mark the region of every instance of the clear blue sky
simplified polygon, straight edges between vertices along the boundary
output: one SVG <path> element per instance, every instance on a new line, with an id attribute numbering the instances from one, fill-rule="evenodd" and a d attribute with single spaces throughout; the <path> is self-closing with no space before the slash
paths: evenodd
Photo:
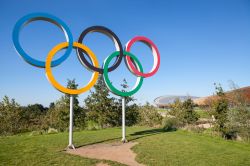
<path id="1" fill-rule="evenodd" d="M 117 34 L 123 45 L 136 35 L 146 36 L 155 42 L 161 54 L 161 67 L 155 76 L 145 79 L 142 88 L 135 96 L 139 103 L 152 102 L 154 98 L 163 95 L 183 95 L 204 96 L 211 95 L 214 91 L 213 82 L 221 83 L 228 90 L 228 81 L 232 80 L 241 87 L 250 85 L 250 1 L 244 0 L 193 0 L 189 1 L 171 0 L 126 0 L 122 1 L 112 0 L 92 0 L 76 1 L 46 0 L 40 1 L 26 0 L 22 1 L 2 0 L 0 4 L 0 59 L 0 98 L 6 95 L 17 100 L 22 105 L 37 103 L 41 103 L 47 106 L 51 102 L 57 100 L 62 94 L 53 88 L 47 80 L 44 69 L 35 68 L 21 59 L 14 49 L 11 36 L 14 25 L 20 17 L 33 12 L 47 12 L 60 18 L 70 27 L 75 42 L 83 30 L 89 26 L 98 25 L 106 26 Z M 20 38 L 24 49 L 33 56 L 41 60 L 45 59 L 49 50 L 59 43 L 65 41 L 63 34 L 58 28 L 51 24 L 41 21 L 32 23 L 23 29 Z M 67 79 L 75 78 L 80 87 L 85 85 L 89 80 L 91 73 L 81 66 L 76 57 L 74 50 L 70 57 L 59 66 L 53 69 L 53 73 L 60 83 L 65 85 Z M 85 44 L 91 48 L 98 58 L 100 63 L 113 52 L 114 47 L 111 41 L 106 37 L 97 33 L 86 36 Z M 149 49 L 140 43 L 133 45 L 132 51 L 140 60 L 145 71 L 149 71 L 154 62 Z M 122 63 L 118 69 L 110 74 L 110 79 L 118 86 L 123 78 L 127 79 L 131 87 L 135 83 L 135 78 Z M 88 93 L 80 95 L 81 104 Z"/>

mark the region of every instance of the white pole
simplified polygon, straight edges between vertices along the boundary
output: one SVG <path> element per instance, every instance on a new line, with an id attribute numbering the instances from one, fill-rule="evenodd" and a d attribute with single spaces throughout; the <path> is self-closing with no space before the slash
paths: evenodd
<path id="1" fill-rule="evenodd" d="M 126 137 L 125 121 L 125 97 L 122 97 L 122 141 L 123 143 L 127 142 Z"/>
<path id="2" fill-rule="evenodd" d="M 70 95 L 70 114 L 69 129 L 69 143 L 68 148 L 72 149 L 76 149 L 75 148 L 73 144 L 73 97 L 74 99 L 73 95 Z"/>

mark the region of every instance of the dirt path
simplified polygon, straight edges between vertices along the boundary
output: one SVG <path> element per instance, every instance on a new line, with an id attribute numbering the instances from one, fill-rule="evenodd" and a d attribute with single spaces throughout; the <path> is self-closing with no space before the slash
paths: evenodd
<path id="1" fill-rule="evenodd" d="M 82 156 L 95 159 L 102 159 L 114 161 L 131 166 L 145 166 L 141 164 L 140 164 L 135 161 L 136 154 L 131 150 L 132 147 L 138 143 L 135 142 L 129 142 L 124 144 L 122 143 L 109 143 L 105 144 L 103 143 L 99 144 L 89 145 L 75 149 L 76 150 L 69 150 L 67 151 L 68 153 Z"/>

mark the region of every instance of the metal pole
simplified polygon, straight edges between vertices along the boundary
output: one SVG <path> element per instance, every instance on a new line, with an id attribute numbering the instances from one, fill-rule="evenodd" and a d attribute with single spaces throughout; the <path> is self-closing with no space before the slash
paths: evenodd
<path id="1" fill-rule="evenodd" d="M 75 148 L 73 144 L 73 97 L 74 99 L 73 95 L 70 95 L 70 114 L 69 129 L 69 143 L 68 148 L 72 149 L 76 149 Z"/>
<path id="2" fill-rule="evenodd" d="M 122 97 L 122 141 L 123 143 L 127 142 L 126 137 L 125 121 L 125 97 Z"/>

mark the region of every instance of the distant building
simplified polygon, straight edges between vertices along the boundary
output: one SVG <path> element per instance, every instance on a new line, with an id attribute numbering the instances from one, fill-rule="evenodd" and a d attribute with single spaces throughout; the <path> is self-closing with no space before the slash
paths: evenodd
<path id="1" fill-rule="evenodd" d="M 191 100 L 197 99 L 200 97 L 188 96 L 177 96 L 171 95 L 167 95 L 165 96 L 161 96 L 155 99 L 154 102 L 158 108 L 168 108 L 170 104 L 174 103 L 177 99 L 178 99 L 183 102 L 184 101 L 190 98 L 193 99 Z"/>
<path id="2" fill-rule="evenodd" d="M 206 106 L 208 105 L 215 100 L 218 99 L 218 96 L 214 95 L 206 97 L 202 97 L 186 96 L 175 96 L 165 95 L 167 96 L 163 96 L 157 97 L 154 101 L 154 102 L 158 108 L 169 108 L 170 104 L 174 103 L 175 100 L 179 99 L 180 101 L 184 101 L 190 98 L 194 101 L 194 103 L 200 106 Z M 226 92 L 225 91 L 225 95 L 229 102 L 233 105 L 238 103 L 235 103 L 241 101 L 250 106 L 250 86 L 247 87 L 241 88 L 234 90 Z"/>

